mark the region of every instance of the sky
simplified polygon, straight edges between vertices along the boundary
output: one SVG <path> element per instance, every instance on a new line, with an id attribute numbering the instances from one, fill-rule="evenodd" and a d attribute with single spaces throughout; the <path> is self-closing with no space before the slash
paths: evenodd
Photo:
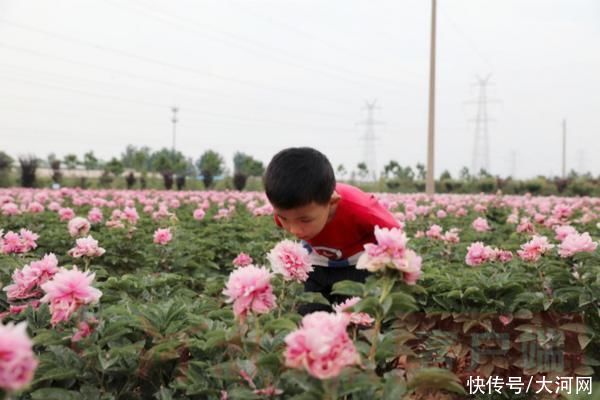
<path id="1" fill-rule="evenodd" d="M 29 153 L 45 159 L 49 153 L 82 155 L 91 150 L 103 160 L 120 155 L 128 144 L 156 149 L 173 146 L 172 106 L 178 107 L 175 148 L 195 160 L 209 148 L 222 154 L 230 170 L 234 153 L 239 150 L 267 163 L 276 152 L 289 146 L 311 146 L 325 153 L 335 167 L 342 163 L 349 172 L 366 159 L 366 102 L 375 102 L 375 165 L 379 171 L 391 159 L 406 167 L 426 162 L 428 108 L 431 1 L 423 0 L 0 0 L 0 149 L 15 157 Z M 464 165 L 472 169 L 480 87 L 477 80 L 488 77 L 487 99 L 489 170 L 493 175 L 524 177 L 561 174 L 563 122 L 566 118 L 566 169 L 600 175 L 600 0 L 438 0 L 437 38 L 435 176 L 447 170 L 455 176 Z"/>

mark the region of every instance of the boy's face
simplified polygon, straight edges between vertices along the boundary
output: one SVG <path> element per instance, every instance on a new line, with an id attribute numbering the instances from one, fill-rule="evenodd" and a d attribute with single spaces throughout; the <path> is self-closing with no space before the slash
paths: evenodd
<path id="1" fill-rule="evenodd" d="M 301 240 L 310 240 L 320 233 L 329 220 L 332 218 L 339 200 L 339 196 L 334 192 L 329 202 L 324 205 L 313 202 L 307 205 L 291 209 L 282 209 L 274 208 L 274 212 L 284 229 Z"/>

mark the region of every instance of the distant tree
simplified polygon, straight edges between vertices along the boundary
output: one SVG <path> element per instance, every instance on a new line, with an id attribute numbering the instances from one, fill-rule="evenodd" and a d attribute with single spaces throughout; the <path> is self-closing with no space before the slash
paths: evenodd
<path id="1" fill-rule="evenodd" d="M 417 178 L 422 181 L 426 179 L 426 170 L 425 165 L 421 163 L 417 163 L 416 166 L 417 174 Z"/>
<path id="2" fill-rule="evenodd" d="M 124 169 L 122 162 L 115 157 L 114 156 L 111 160 L 104 165 L 104 170 L 110 173 L 115 177 L 119 176 L 123 173 Z"/>
<path id="3" fill-rule="evenodd" d="M 0 150 L 0 187 L 10 186 L 10 174 L 14 160 L 6 153 Z"/>
<path id="4" fill-rule="evenodd" d="M 59 184 L 60 184 L 62 179 L 62 174 L 60 170 L 61 162 L 61 161 L 57 159 L 52 159 L 54 160 L 50 161 L 50 166 L 53 171 L 52 178 L 53 182 Z"/>
<path id="5" fill-rule="evenodd" d="M 481 178 L 491 178 L 492 176 L 486 169 L 482 168 L 481 168 L 478 175 Z"/>
<path id="6" fill-rule="evenodd" d="M 152 154 L 152 169 L 158 172 L 162 175 L 163 179 L 164 186 L 166 190 L 170 190 L 173 186 L 173 182 L 174 166 L 172 153 L 165 148 Z"/>
<path id="7" fill-rule="evenodd" d="M 203 153 L 201 157 L 197 160 L 196 165 L 198 169 L 202 175 L 204 184 L 207 189 L 212 187 L 214 179 L 214 177 L 219 175 L 223 173 L 224 163 L 222 156 L 216 152 L 211 150 L 208 150 Z"/>
<path id="8" fill-rule="evenodd" d="M 128 175 L 127 175 L 125 179 L 126 181 L 127 189 L 132 189 L 136 182 L 136 179 L 134 173 L 130 171 Z"/>
<path id="9" fill-rule="evenodd" d="M 440 180 L 452 180 L 452 177 L 449 171 L 448 170 L 444 170 L 441 175 L 440 178 Z"/>
<path id="10" fill-rule="evenodd" d="M 140 177 L 140 188 L 142 189 L 146 189 L 147 185 L 147 172 L 145 171 L 143 171 Z"/>
<path id="11" fill-rule="evenodd" d="M 100 163 L 99 161 L 94 154 L 93 151 L 88 151 L 90 152 L 85 153 L 83 157 L 83 164 L 86 170 L 94 170 L 99 168 Z"/>
<path id="12" fill-rule="evenodd" d="M 21 187 L 33 187 L 35 183 L 36 174 L 36 170 L 38 166 L 39 160 L 35 155 L 28 155 L 19 157 L 19 161 L 21 168 Z"/>
<path id="13" fill-rule="evenodd" d="M 343 164 L 339 164 L 336 169 L 337 173 L 343 180 L 346 175 L 347 175 L 347 171 L 344 165 Z"/>
<path id="14" fill-rule="evenodd" d="M 121 160 L 125 168 L 131 168 L 136 170 L 140 172 L 152 169 L 153 159 L 153 155 L 151 150 L 149 147 L 145 146 L 138 148 L 132 145 L 128 145 L 125 150 L 125 152 L 121 154 Z"/>
<path id="15" fill-rule="evenodd" d="M 462 180 L 470 180 L 471 178 L 470 172 L 468 168 L 469 167 L 463 166 L 459 173 L 459 178 Z"/>
<path id="16" fill-rule="evenodd" d="M 233 183 L 235 188 L 240 191 L 243 190 L 246 185 L 247 180 L 249 176 L 262 176 L 264 169 L 263 163 L 246 154 L 237 151 L 234 157 L 234 170 Z"/>
<path id="17" fill-rule="evenodd" d="M 105 169 L 99 178 L 99 185 L 102 187 L 106 188 L 110 187 L 110 186 L 114 179 L 110 172 L 109 171 Z"/>
<path id="18" fill-rule="evenodd" d="M 369 174 L 369 171 L 367 166 L 366 163 L 362 162 L 361 162 L 357 164 L 358 174 L 361 179 L 361 180 L 365 180 Z"/>
<path id="19" fill-rule="evenodd" d="M 384 167 L 383 174 L 386 179 L 391 177 L 395 178 L 400 181 L 405 181 L 410 182 L 414 181 L 414 172 L 410 166 L 404 167 L 398 164 L 394 159 L 389 162 Z"/>
<path id="20" fill-rule="evenodd" d="M 186 178 L 189 176 L 196 176 L 196 169 L 191 158 L 185 159 L 181 153 L 180 153 L 176 162 L 175 167 L 176 178 L 175 182 L 178 190 L 183 190 L 185 186 L 186 182 Z"/>
<path id="21" fill-rule="evenodd" d="M 63 160 L 67 169 L 75 169 L 79 163 L 78 158 L 76 154 L 67 154 L 64 158 Z"/>

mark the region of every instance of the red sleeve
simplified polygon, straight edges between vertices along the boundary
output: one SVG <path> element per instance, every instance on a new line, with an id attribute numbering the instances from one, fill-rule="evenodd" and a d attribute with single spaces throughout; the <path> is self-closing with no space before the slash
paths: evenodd
<path id="1" fill-rule="evenodd" d="M 274 220 L 277 226 L 281 228 L 282 226 L 282 225 L 278 218 L 277 219 L 277 215 L 273 214 Z"/>

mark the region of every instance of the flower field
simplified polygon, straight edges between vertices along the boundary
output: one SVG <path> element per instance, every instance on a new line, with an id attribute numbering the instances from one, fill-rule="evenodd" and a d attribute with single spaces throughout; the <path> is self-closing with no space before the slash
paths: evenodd
<path id="1" fill-rule="evenodd" d="M 377 194 L 379 200 L 401 221 L 402 229 L 376 229 L 377 244 L 367 245 L 357 267 L 373 272 L 365 284 L 347 281 L 336 284 L 335 293 L 349 297 L 344 303 L 333 305 L 333 311 L 299 316 L 297 306 L 311 302 L 328 302 L 320 295 L 304 293 L 302 284 L 311 268 L 306 250 L 276 226 L 264 194 L 253 192 L 112 191 L 1 189 L 0 200 L 0 396 L 22 399 L 402 399 L 516 399 L 537 398 L 588 399 L 599 393 L 600 360 L 600 198 L 573 198 L 485 195 L 440 195 L 430 198 L 422 194 Z"/>

